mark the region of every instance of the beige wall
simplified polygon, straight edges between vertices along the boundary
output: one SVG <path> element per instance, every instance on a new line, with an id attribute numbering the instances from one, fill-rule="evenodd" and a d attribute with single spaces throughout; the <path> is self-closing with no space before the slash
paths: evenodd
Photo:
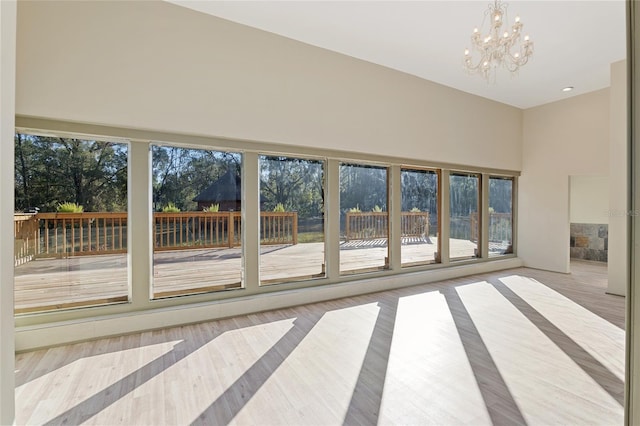
<path id="1" fill-rule="evenodd" d="M 609 208 L 609 180 L 608 176 L 570 176 L 570 182 L 569 186 L 570 190 L 570 223 L 603 224 L 608 224 L 609 218 L 608 212 Z"/>
<path id="2" fill-rule="evenodd" d="M 379 66 L 163 2 L 28 2 L 18 3 L 17 113 L 23 115 L 163 131 L 345 150 L 511 170 L 521 170 L 522 110 L 465 93 Z"/>
<path id="3" fill-rule="evenodd" d="M 609 175 L 609 88 L 530 109 L 524 111 L 523 130 L 523 168 L 519 183 L 518 228 L 518 253 L 527 266 L 561 272 L 569 272 L 569 175 Z"/>

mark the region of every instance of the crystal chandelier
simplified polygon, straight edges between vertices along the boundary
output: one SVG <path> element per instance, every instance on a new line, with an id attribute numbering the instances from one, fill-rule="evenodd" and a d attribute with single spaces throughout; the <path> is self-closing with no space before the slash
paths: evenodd
<path id="1" fill-rule="evenodd" d="M 471 50 L 466 47 L 464 55 L 464 68 L 471 74 L 477 73 L 481 75 L 489 82 L 493 78 L 495 82 L 495 72 L 498 67 L 506 68 L 512 75 L 516 73 L 520 67 L 526 64 L 533 53 L 533 43 L 527 34 L 522 38 L 522 25 L 519 16 L 515 16 L 515 21 L 509 30 L 507 23 L 507 5 L 499 0 L 495 0 L 494 4 L 489 4 L 485 14 L 485 20 L 490 17 L 490 27 L 487 35 L 483 35 L 478 28 L 474 28 L 471 38 Z M 479 60 L 475 61 L 472 56 L 472 51 L 480 54 Z"/>

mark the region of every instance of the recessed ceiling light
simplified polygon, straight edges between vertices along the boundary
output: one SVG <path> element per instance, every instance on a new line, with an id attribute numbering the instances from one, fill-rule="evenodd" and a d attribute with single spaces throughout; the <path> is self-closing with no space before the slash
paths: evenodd
<path id="1" fill-rule="evenodd" d="M 561 90 L 564 92 L 569 92 L 573 90 L 575 88 L 572 86 L 567 86 L 569 87 L 565 87 Z"/>

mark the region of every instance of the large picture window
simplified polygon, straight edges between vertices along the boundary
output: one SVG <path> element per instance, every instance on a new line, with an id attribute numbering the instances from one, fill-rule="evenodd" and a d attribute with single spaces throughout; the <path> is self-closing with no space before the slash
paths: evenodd
<path id="1" fill-rule="evenodd" d="M 402 209 L 400 221 L 402 234 L 401 261 L 403 266 L 411 266 L 432 263 L 436 262 L 436 257 L 439 250 L 438 238 L 439 234 L 438 209 L 438 184 L 439 176 L 435 171 L 403 168 L 401 174 Z"/>
<path id="2" fill-rule="evenodd" d="M 265 285 L 290 281 L 298 281 L 325 277 L 324 192 L 324 161 L 278 156 L 260 156 L 260 273 L 261 285 Z"/>
<path id="3" fill-rule="evenodd" d="M 507 177 L 490 177 L 489 182 L 489 213 L 488 217 L 489 243 L 489 256 L 491 257 L 504 255 L 513 253 L 513 193 L 513 178 Z"/>
<path id="4" fill-rule="evenodd" d="M 476 174 L 458 173 L 451 173 L 450 178 L 450 235 L 449 244 L 450 260 L 457 260 L 479 257 L 480 226 L 479 205 L 480 176 Z"/>
<path id="5" fill-rule="evenodd" d="M 153 297 L 158 298 L 231 289 L 242 288 L 241 209 L 241 154 L 235 153 L 157 145 L 152 145 L 153 232 Z"/>
<path id="6" fill-rule="evenodd" d="M 491 171 L 483 181 L 483 170 L 432 168 L 424 161 L 379 163 L 379 158 L 360 154 L 354 159 L 335 160 L 331 151 L 315 150 L 281 151 L 278 146 L 245 142 L 235 144 L 199 137 L 193 146 L 140 140 L 132 143 L 118 139 L 43 132 L 38 134 L 24 132 L 15 134 L 14 294 L 16 314 L 29 315 L 21 325 L 107 314 L 131 312 L 151 306 L 162 308 L 259 294 L 277 290 L 276 285 L 287 283 L 283 288 L 298 289 L 322 283 L 345 283 L 361 273 L 376 277 L 420 268 L 434 263 L 453 264 L 459 261 L 504 256 L 514 253 L 514 236 L 516 177 L 508 172 Z M 128 164 L 138 165 L 133 174 Z"/>
<path id="7" fill-rule="evenodd" d="M 380 270 L 389 268 L 389 249 L 388 245 L 389 229 L 388 196 L 388 171 L 386 167 L 359 165 L 342 163 L 340 167 L 340 203 L 341 225 L 340 260 L 340 274 L 349 274 Z"/>
<path id="8" fill-rule="evenodd" d="M 127 178 L 128 144 L 64 137 L 54 137 L 25 134 L 15 134 L 14 280 L 16 313 L 38 312 L 108 304 L 127 301 L 129 297 L 127 253 Z"/>

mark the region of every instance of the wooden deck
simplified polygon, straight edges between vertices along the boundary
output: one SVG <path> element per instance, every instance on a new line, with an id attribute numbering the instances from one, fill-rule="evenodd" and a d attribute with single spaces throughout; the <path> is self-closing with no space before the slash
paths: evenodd
<path id="1" fill-rule="evenodd" d="M 15 305 L 17 313 L 24 313 L 126 301 L 128 297 L 127 254 L 82 256 L 59 259 L 37 259 L 15 267 Z M 159 298 L 191 293 L 206 292 L 241 287 L 241 248 L 210 248 L 206 249 L 156 252 L 154 256 L 153 287 L 155 297 Z M 263 285 L 323 276 L 324 243 L 301 243 L 296 245 L 274 245 L 262 247 L 260 280 Z M 356 240 L 343 243 L 340 252 L 340 271 L 347 274 L 359 271 L 369 271 L 384 268 L 387 253 L 386 240 Z M 437 245 L 436 239 L 432 237 L 429 241 L 408 238 L 402 248 L 402 264 L 427 263 L 433 261 Z M 451 256 L 472 257 L 476 244 L 465 240 L 451 240 Z"/>
<path id="2" fill-rule="evenodd" d="M 623 425 L 624 376 L 624 298 L 606 294 L 606 265 L 572 263 L 573 274 L 560 274 L 522 268 L 449 280 L 442 282 L 203 323 L 122 336 L 18 354 L 16 360 L 16 424 L 241 425 Z"/>

